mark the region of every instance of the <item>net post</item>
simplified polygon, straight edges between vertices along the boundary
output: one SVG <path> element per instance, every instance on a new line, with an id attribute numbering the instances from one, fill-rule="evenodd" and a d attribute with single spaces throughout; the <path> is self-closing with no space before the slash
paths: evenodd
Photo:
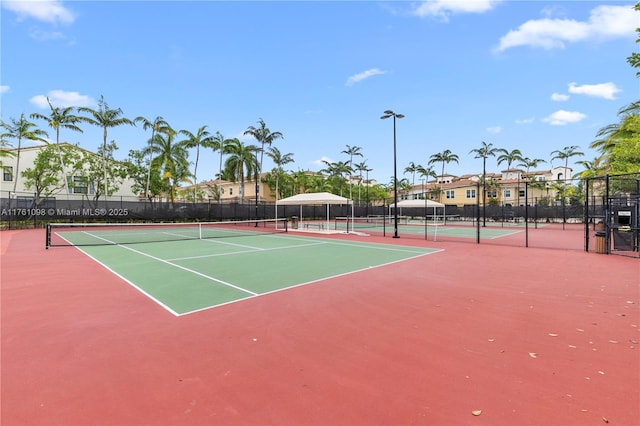
<path id="1" fill-rule="evenodd" d="M 51 239 L 51 226 L 48 222 L 46 226 L 45 245 L 45 249 L 49 250 L 47 249 L 50 247 Z"/>
<path id="2" fill-rule="evenodd" d="M 202 240 L 202 223 L 199 222 L 198 225 L 198 239 Z"/>

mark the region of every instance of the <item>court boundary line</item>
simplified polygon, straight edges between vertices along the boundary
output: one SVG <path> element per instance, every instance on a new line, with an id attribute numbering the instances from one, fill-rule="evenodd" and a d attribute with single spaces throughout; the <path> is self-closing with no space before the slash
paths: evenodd
<path id="1" fill-rule="evenodd" d="M 269 295 L 320 282 L 323 281 L 361 272 L 382 267 L 401 262 L 415 259 L 421 257 L 445 251 L 444 249 L 433 249 L 435 250 L 425 253 L 421 253 L 411 257 L 392 261 L 373 266 L 368 267 L 329 276 L 288 286 L 262 293 L 259 293 L 254 296 L 250 296 L 246 298 L 229 301 L 223 303 L 202 308 L 195 310 L 182 313 L 177 315 L 179 317 L 196 313 L 212 309 L 231 304 Z"/>
<path id="2" fill-rule="evenodd" d="M 175 261 L 196 259 L 214 257 L 229 256 L 239 254 L 244 254 L 258 252 L 266 251 L 266 252 L 279 250 L 318 245 L 328 244 L 328 242 L 318 242 L 316 243 L 306 244 L 269 248 L 259 248 L 251 250 L 242 251 L 226 253 L 220 253 L 205 255 L 166 259 L 170 261 Z"/>
<path id="3" fill-rule="evenodd" d="M 93 237 L 98 238 L 111 243 L 115 246 L 120 247 L 125 249 L 152 259 L 169 265 L 174 267 L 194 274 L 204 278 L 218 283 L 235 289 L 252 295 L 257 295 L 257 293 L 251 291 L 235 285 L 188 268 L 157 257 L 131 248 L 126 245 L 118 244 L 113 243 L 107 239 L 87 233 Z"/>
<path id="4" fill-rule="evenodd" d="M 325 238 L 293 237 L 274 235 L 275 238 L 302 240 L 305 241 L 315 241 L 320 240 L 323 242 L 309 245 L 319 245 L 331 243 L 344 246 L 363 247 L 371 249 L 381 249 L 404 252 L 415 253 L 413 256 L 347 272 L 333 275 L 280 288 L 262 293 L 257 293 L 182 266 L 146 253 L 131 248 L 123 244 L 118 244 L 102 237 L 97 236 L 85 231 L 81 231 L 93 237 L 110 243 L 110 245 L 122 248 L 168 265 L 191 273 L 249 294 L 248 296 L 238 298 L 225 302 L 181 313 L 175 311 L 153 296 L 152 296 L 140 287 L 82 249 L 78 246 L 74 246 L 81 252 L 120 278 L 153 301 L 157 303 L 162 307 L 173 315 L 179 317 L 215 308 L 222 306 L 247 300 L 323 281 L 397 263 L 444 251 L 444 249 L 434 249 L 426 248 L 427 252 L 420 252 L 408 250 L 399 250 L 392 248 L 396 246 L 390 244 L 368 243 L 363 242 L 358 244 L 350 243 L 346 244 L 340 240 L 334 240 Z M 264 251 L 269 249 L 255 250 L 255 252 Z M 406 248 L 413 248 L 410 246 L 400 246 Z"/>

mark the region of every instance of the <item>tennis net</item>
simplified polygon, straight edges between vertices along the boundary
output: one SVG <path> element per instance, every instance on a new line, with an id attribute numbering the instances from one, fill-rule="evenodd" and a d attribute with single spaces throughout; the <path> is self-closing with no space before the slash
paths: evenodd
<path id="1" fill-rule="evenodd" d="M 87 246 L 128 244 L 202 239 L 250 236 L 287 232 L 287 218 L 278 219 L 249 220 L 239 221 L 182 223 L 51 223 L 46 226 L 46 248 L 60 246 Z"/>
<path id="2" fill-rule="evenodd" d="M 337 229 L 362 229 L 375 228 L 387 226 L 394 224 L 395 220 L 394 216 L 369 215 L 365 217 L 357 216 L 359 217 L 341 216 L 335 217 L 334 228 Z M 398 224 L 409 224 L 410 220 L 410 216 L 398 216 Z"/>

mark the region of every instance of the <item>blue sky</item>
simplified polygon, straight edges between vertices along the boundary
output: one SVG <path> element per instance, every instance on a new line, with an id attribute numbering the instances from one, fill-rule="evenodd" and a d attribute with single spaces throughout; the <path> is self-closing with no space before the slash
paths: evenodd
<path id="1" fill-rule="evenodd" d="M 393 123 L 379 118 L 387 108 L 406 116 L 397 122 L 397 157 L 399 179 L 410 162 L 426 166 L 431 155 L 449 149 L 460 157 L 460 164 L 448 163 L 445 171 L 452 174 L 481 173 L 482 161 L 468 153 L 483 141 L 508 150 L 520 149 L 525 156 L 549 161 L 551 151 L 578 144 L 589 161 L 598 154 L 588 148 L 600 128 L 619 121 L 618 109 L 640 98 L 640 85 L 626 58 L 638 50 L 635 29 L 640 26 L 640 15 L 631 9 L 635 2 L 444 0 L 406 2 L 394 1 L 192 1 L 1 1 L 2 38 L 0 88 L 2 120 L 36 112 L 47 114 L 46 96 L 57 106 L 96 106 L 101 94 L 111 108 L 121 108 L 127 118 L 163 116 L 174 129 L 196 130 L 206 124 L 210 131 L 254 143 L 242 133 L 263 118 L 269 128 L 285 135 L 275 143 L 282 153 L 293 153 L 295 162 L 287 165 L 289 170 L 321 170 L 323 161 L 347 161 L 346 145 L 358 147 L 371 170 L 369 177 L 388 184 L 393 176 Z M 125 159 L 129 150 L 143 148 L 149 136 L 141 127 L 110 128 L 108 137 L 120 146 L 116 158 Z M 84 124 L 84 134 L 62 130 L 61 139 L 94 151 L 103 140 L 99 129 Z M 208 151 L 202 155 L 198 168 L 198 180 L 211 179 L 218 170 L 218 155 Z M 506 167 L 489 158 L 486 169 L 493 173 Z M 274 166 L 265 158 L 264 171 Z M 37 122 L 55 138 L 44 122 Z"/>

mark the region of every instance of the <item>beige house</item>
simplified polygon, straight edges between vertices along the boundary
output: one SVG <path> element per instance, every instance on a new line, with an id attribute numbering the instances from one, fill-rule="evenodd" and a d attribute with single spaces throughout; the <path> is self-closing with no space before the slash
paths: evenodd
<path id="1" fill-rule="evenodd" d="M 519 169 L 512 169 L 504 170 L 500 174 L 492 173 L 486 173 L 486 196 L 481 196 L 484 189 L 482 182 L 482 174 L 474 175 L 465 175 L 458 177 L 447 175 L 424 185 L 414 185 L 409 191 L 402 191 L 398 194 L 400 199 L 422 199 L 426 197 L 444 204 L 458 206 L 495 203 L 499 205 L 518 206 L 538 204 L 542 200 L 554 200 L 557 194 L 552 183 L 563 182 L 565 176 L 570 176 L 572 168 L 555 167 L 549 170 L 525 172 Z"/>
<path id="2" fill-rule="evenodd" d="M 4 150 L 12 154 L 2 158 L 2 166 L 0 184 L 0 190 L 2 198 L 14 197 L 33 196 L 34 188 L 28 188 L 22 175 L 23 171 L 34 167 L 38 154 L 49 145 L 38 145 L 36 146 L 24 147 L 20 149 L 19 170 L 18 169 L 18 150 L 14 148 Z M 96 192 L 95 184 L 82 175 L 81 169 L 72 170 L 71 166 L 66 170 L 67 176 L 67 185 L 59 184 L 60 188 L 54 191 L 50 196 L 69 200 L 88 198 L 93 198 Z M 138 201 L 138 196 L 132 191 L 133 181 L 128 179 L 113 183 L 119 188 L 111 197 L 119 197 Z M 82 155 L 98 156 L 97 154 L 74 145 L 64 142 L 59 145 L 76 150 Z"/>

